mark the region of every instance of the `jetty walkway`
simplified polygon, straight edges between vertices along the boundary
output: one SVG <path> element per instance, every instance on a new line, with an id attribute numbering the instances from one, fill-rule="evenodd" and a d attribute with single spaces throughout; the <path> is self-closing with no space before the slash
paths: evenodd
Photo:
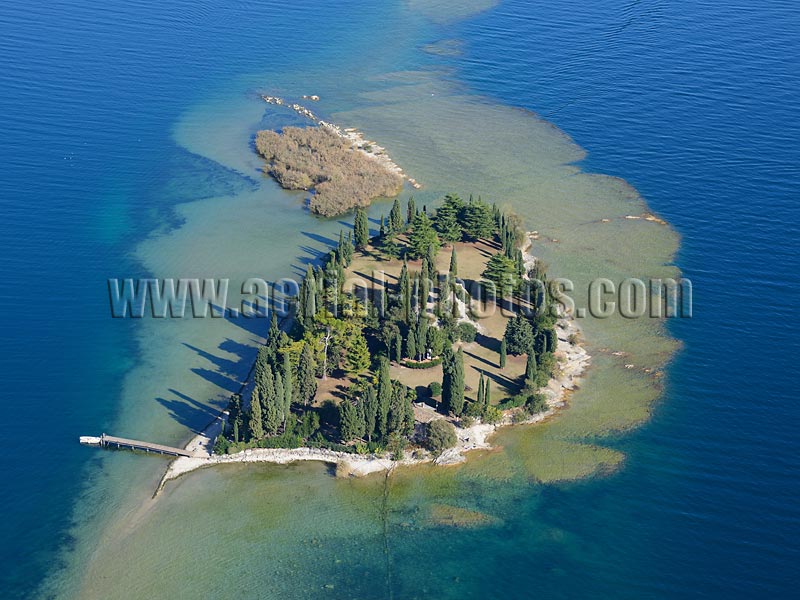
<path id="1" fill-rule="evenodd" d="M 144 451 L 145 452 L 151 452 L 174 456 L 195 457 L 194 453 L 184 449 L 142 441 L 110 436 L 103 433 L 100 437 L 88 436 L 80 436 L 80 443 L 88 445 L 94 445 L 106 447 Z"/>

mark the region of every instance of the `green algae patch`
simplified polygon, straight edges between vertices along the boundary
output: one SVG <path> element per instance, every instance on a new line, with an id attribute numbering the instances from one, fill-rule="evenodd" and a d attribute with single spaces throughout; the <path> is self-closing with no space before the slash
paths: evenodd
<path id="1" fill-rule="evenodd" d="M 441 504 L 435 504 L 430 507 L 429 516 L 430 522 L 434 525 L 461 528 L 472 528 L 497 524 L 497 519 L 482 512 L 467 509 L 456 506 Z"/>

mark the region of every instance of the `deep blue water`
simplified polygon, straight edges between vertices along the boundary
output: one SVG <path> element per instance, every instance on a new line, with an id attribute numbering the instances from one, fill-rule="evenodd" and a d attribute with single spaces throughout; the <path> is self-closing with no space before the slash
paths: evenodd
<path id="1" fill-rule="evenodd" d="M 695 284 L 695 318 L 669 325 L 685 346 L 670 369 L 666 394 L 650 424 L 618 442 L 630 457 L 617 477 L 544 489 L 546 518 L 583 541 L 572 578 L 543 575 L 537 594 L 546 596 L 653 597 L 696 595 L 708 597 L 790 596 L 799 583 L 798 422 L 793 362 L 799 351 L 793 314 L 800 269 L 797 247 L 800 104 L 800 11 L 790 3 L 597 2 L 532 3 L 510 0 L 472 20 L 430 32 L 430 36 L 464 39 L 464 57 L 451 59 L 455 77 L 483 94 L 534 110 L 574 137 L 589 153 L 585 168 L 626 178 L 683 237 L 676 263 Z M 29 595 L 52 565 L 62 544 L 81 473 L 94 455 L 75 445 L 76 434 L 101 431 L 114 419 L 119 381 L 132 360 L 129 324 L 109 324 L 103 281 L 111 275 L 136 273 L 128 252 L 181 199 L 157 193 L 170 164 L 185 159 L 170 139 L 170 129 L 181 112 L 209 90 L 237 75 L 264 71 L 265 62 L 335 64 L 338 57 L 370 50 L 374 69 L 403 62 L 386 43 L 376 50 L 361 36 L 349 35 L 348 10 L 365 11 L 362 3 L 307 2 L 323 30 L 307 28 L 308 6 L 212 2 L 73 2 L 25 3 L 16 0 L 0 6 L 0 171 L 2 304 L 1 323 L 4 452 L 0 456 L 5 487 L 0 500 L 0 589 L 5 597 Z M 362 18 L 379 20 L 389 8 L 374 6 Z M 320 39 L 335 39 L 336 55 Z M 188 198 L 212 192 L 184 189 Z"/>
<path id="2" fill-rule="evenodd" d="M 666 2 L 530 3 L 512 0 L 460 27 L 458 37 L 466 41 L 466 57 L 456 76 L 481 92 L 530 109 L 557 124 L 589 152 L 584 168 L 626 178 L 681 235 L 681 248 L 675 262 L 694 283 L 694 319 L 671 321 L 670 330 L 686 345 L 670 369 L 666 393 L 649 425 L 619 443 L 629 456 L 624 472 L 612 479 L 547 492 L 554 523 L 586 539 L 602 556 L 586 552 L 584 580 L 546 590 L 612 596 L 623 586 L 631 596 L 685 596 L 689 590 L 706 597 L 791 597 L 800 583 L 800 545 L 798 407 L 795 380 L 798 341 L 793 309 L 797 306 L 800 263 L 797 242 L 800 199 L 800 66 L 800 14 L 795 3 Z"/>

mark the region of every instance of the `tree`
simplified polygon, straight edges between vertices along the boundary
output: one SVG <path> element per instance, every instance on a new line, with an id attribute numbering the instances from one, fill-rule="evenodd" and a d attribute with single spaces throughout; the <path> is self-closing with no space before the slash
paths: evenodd
<path id="1" fill-rule="evenodd" d="M 342 402 L 339 406 L 340 420 L 340 435 L 342 442 L 348 442 L 354 439 L 362 437 L 364 429 L 364 423 L 359 417 L 358 411 L 349 399 Z"/>
<path id="2" fill-rule="evenodd" d="M 306 327 L 310 326 L 317 309 L 316 301 L 317 295 L 317 285 L 312 265 L 308 264 L 307 272 L 301 286 L 300 295 L 300 314 L 303 321 L 303 325 Z"/>
<path id="3" fill-rule="evenodd" d="M 458 416 L 463 412 L 464 404 L 464 394 L 465 388 L 463 366 L 463 351 L 459 348 L 458 352 L 454 354 L 450 348 L 446 345 L 443 357 L 442 407 L 445 414 L 452 413 Z"/>
<path id="4" fill-rule="evenodd" d="M 413 196 L 409 198 L 407 205 L 407 212 L 406 223 L 411 224 L 417 213 L 416 206 Z"/>
<path id="5" fill-rule="evenodd" d="M 520 280 L 517 274 L 517 270 L 515 262 L 507 257 L 503 254 L 498 253 L 493 255 L 488 262 L 487 267 L 481 275 L 486 279 L 495 283 L 498 289 L 502 291 L 509 289 L 513 290 L 517 288 Z"/>
<path id="6" fill-rule="evenodd" d="M 499 365 L 501 369 L 504 369 L 506 365 L 507 355 L 507 340 L 504 336 L 500 343 L 499 360 Z"/>
<path id="7" fill-rule="evenodd" d="M 436 419 L 428 423 L 426 427 L 426 445 L 432 452 L 439 453 L 456 445 L 457 439 L 454 426 L 449 422 L 443 419 Z"/>
<path id="8" fill-rule="evenodd" d="M 362 333 L 358 333 L 352 337 L 347 349 L 345 360 L 348 372 L 354 375 L 359 375 L 365 371 L 370 365 L 370 355 L 366 340 Z"/>
<path id="9" fill-rule="evenodd" d="M 283 367 L 283 375 L 284 391 L 282 411 L 282 417 L 284 429 L 286 428 L 287 421 L 290 411 L 291 404 L 293 396 L 293 374 L 290 359 L 290 354 L 286 351 L 284 354 Z"/>
<path id="10" fill-rule="evenodd" d="M 536 387 L 537 377 L 537 366 L 536 357 L 533 351 L 531 350 L 528 355 L 526 364 L 525 381 L 524 383 L 526 388 L 531 388 Z"/>
<path id="11" fill-rule="evenodd" d="M 415 360 L 418 353 L 416 337 L 414 330 L 410 330 L 408 334 L 407 341 L 407 355 L 409 359 Z"/>
<path id="12" fill-rule="evenodd" d="M 406 261 L 404 261 L 399 277 L 398 282 L 399 300 L 402 317 L 404 322 L 408 323 L 410 319 L 411 305 L 411 291 L 410 280 Z"/>
<path id="13" fill-rule="evenodd" d="M 477 404 L 482 407 L 484 403 L 484 377 L 482 372 L 479 378 L 479 383 L 477 393 Z"/>
<path id="14" fill-rule="evenodd" d="M 495 224 L 492 214 L 491 207 L 479 199 L 478 201 L 471 202 L 464 208 L 461 223 L 465 237 L 471 240 L 475 240 L 492 236 L 494 230 Z"/>
<path id="15" fill-rule="evenodd" d="M 360 207 L 356 209 L 354 221 L 354 231 L 355 245 L 357 249 L 364 249 L 369 243 L 369 225 L 366 210 Z"/>
<path id="16" fill-rule="evenodd" d="M 400 363 L 402 359 L 402 339 L 400 333 L 398 332 L 395 337 L 394 342 L 394 350 L 395 358 L 396 362 Z"/>
<path id="17" fill-rule="evenodd" d="M 455 246 L 453 246 L 451 254 L 449 269 L 449 273 L 452 278 L 456 278 L 458 274 L 457 257 L 456 250 Z"/>
<path id="18" fill-rule="evenodd" d="M 261 405 L 261 411 L 264 434 L 275 434 L 280 426 L 281 420 L 281 412 L 282 400 L 282 389 L 280 396 L 276 394 L 275 379 L 272 366 L 267 364 L 264 374 L 259 373 L 257 368 L 256 372 L 255 385 L 253 394 L 258 393 L 258 397 Z"/>
<path id="19" fill-rule="evenodd" d="M 460 214 L 463 208 L 463 201 L 456 195 L 448 195 L 444 203 L 436 212 L 434 219 L 434 227 L 439 234 L 441 239 L 448 242 L 460 241 L 462 237 L 462 228 L 459 220 Z"/>
<path id="20" fill-rule="evenodd" d="M 306 343 L 303 347 L 298 366 L 298 382 L 299 396 L 302 403 L 306 405 L 312 400 L 315 395 L 317 390 L 316 371 L 316 363 L 313 350 L 310 344 Z"/>
<path id="21" fill-rule="evenodd" d="M 395 198 L 390 214 L 389 219 L 389 232 L 397 232 L 402 231 L 404 227 L 399 200 L 398 198 Z"/>
<path id="22" fill-rule="evenodd" d="M 412 225 L 412 230 L 409 236 L 409 252 L 412 258 L 420 258 L 427 255 L 433 246 L 433 254 L 435 255 L 439 252 L 440 244 L 439 239 L 431 224 L 430 220 L 425 213 L 419 213 L 414 219 Z"/>
<path id="23" fill-rule="evenodd" d="M 518 315 L 508 322 L 504 336 L 504 338 L 507 342 L 507 352 L 516 355 L 526 354 L 532 349 L 534 341 L 534 336 L 532 327 L 528 319 L 521 315 Z"/>
<path id="24" fill-rule="evenodd" d="M 379 410 L 377 394 L 373 385 L 368 385 L 363 395 L 365 434 L 368 440 L 372 442 L 372 437 L 376 432 L 378 421 L 378 414 Z"/>
<path id="25" fill-rule="evenodd" d="M 251 403 L 249 423 L 250 434 L 252 439 L 257 440 L 261 439 L 264 435 L 262 419 L 261 401 L 258 388 L 254 388 L 251 398 Z"/>
<path id="26" fill-rule="evenodd" d="M 388 423 L 388 416 L 391 404 L 392 392 L 392 383 L 390 378 L 388 361 L 383 357 L 381 357 L 379 366 L 378 377 L 377 400 L 377 431 L 382 438 L 389 434 Z"/>

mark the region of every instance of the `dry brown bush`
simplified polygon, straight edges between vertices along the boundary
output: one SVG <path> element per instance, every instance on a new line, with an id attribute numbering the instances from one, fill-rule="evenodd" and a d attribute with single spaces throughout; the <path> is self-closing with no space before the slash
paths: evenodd
<path id="1" fill-rule="evenodd" d="M 268 162 L 267 172 L 285 189 L 314 190 L 310 200 L 310 211 L 326 216 L 332 216 L 345 212 L 357 206 L 368 206 L 373 198 L 396 196 L 402 190 L 402 177 L 377 161 L 352 148 L 350 143 L 328 129 L 321 127 L 286 127 L 280 134 L 270 130 L 258 131 L 256 138 L 256 149 Z"/>

